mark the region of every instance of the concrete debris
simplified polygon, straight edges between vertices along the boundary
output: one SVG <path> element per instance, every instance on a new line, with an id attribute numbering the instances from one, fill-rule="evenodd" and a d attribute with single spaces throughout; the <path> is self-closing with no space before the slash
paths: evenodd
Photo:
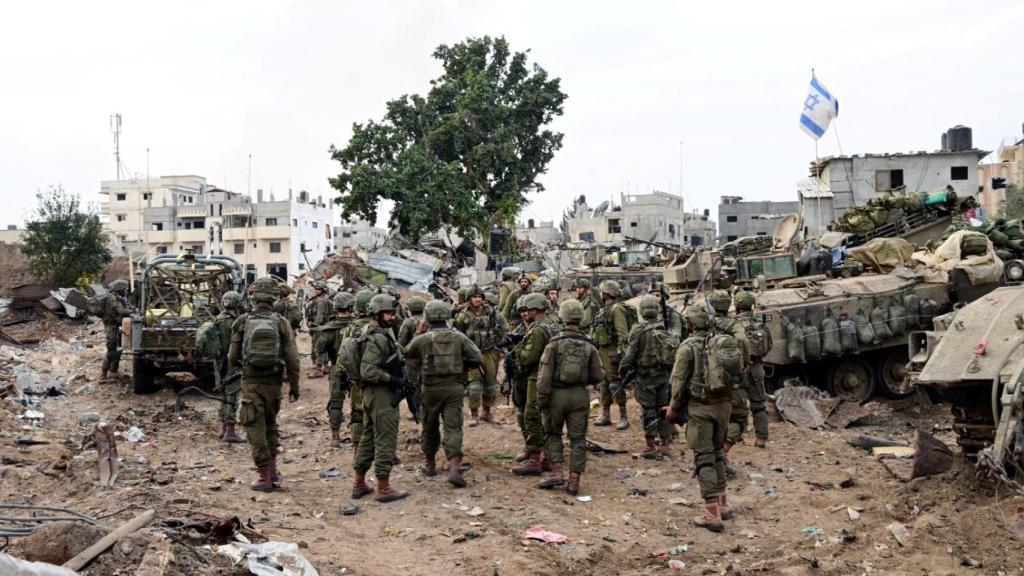
<path id="1" fill-rule="evenodd" d="M 819 389 L 806 386 L 787 386 L 775 392 L 775 404 L 780 415 L 786 420 L 801 427 L 812 428 L 823 428 L 829 416 L 838 404 L 839 400 L 830 396 L 825 392 Z"/>
<path id="2" fill-rule="evenodd" d="M 41 562 L 33 562 L 19 559 L 4 553 L 0 552 L 0 573 L 9 576 L 77 576 L 77 572 L 62 567 L 47 563 Z"/>

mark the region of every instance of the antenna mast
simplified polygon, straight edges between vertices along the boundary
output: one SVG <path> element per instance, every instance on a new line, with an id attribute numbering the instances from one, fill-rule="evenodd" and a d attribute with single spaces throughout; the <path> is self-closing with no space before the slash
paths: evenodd
<path id="1" fill-rule="evenodd" d="M 120 114 L 114 114 L 110 116 L 110 127 L 114 137 L 114 149 L 116 168 L 116 179 L 121 181 L 121 163 L 119 149 L 119 138 L 121 130 L 121 124 L 122 118 Z"/>

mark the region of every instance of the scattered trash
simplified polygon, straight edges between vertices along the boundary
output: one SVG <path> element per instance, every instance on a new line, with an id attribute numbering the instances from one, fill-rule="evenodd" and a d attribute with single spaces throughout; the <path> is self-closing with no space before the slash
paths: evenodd
<path id="1" fill-rule="evenodd" d="M 759 480 L 764 478 L 764 475 L 759 473 L 748 473 L 748 476 L 750 480 L 755 480 L 753 481 Z"/>
<path id="2" fill-rule="evenodd" d="M 473 540 L 478 539 L 484 537 L 484 534 L 476 531 L 468 531 L 454 539 L 452 543 L 461 543 L 469 540 Z"/>
<path id="3" fill-rule="evenodd" d="M 628 479 L 630 478 L 630 474 L 624 473 L 616 476 L 616 480 L 623 482 Z"/>
<path id="4" fill-rule="evenodd" d="M 671 555 L 677 555 L 682 554 L 688 551 L 688 544 L 681 544 L 668 549 L 667 553 Z"/>
<path id="5" fill-rule="evenodd" d="M 17 445 L 27 446 L 40 445 L 46 445 L 51 443 L 45 440 L 41 440 L 25 436 L 17 436 L 15 440 Z"/>
<path id="6" fill-rule="evenodd" d="M 77 576 L 77 573 L 62 567 L 51 564 L 39 562 L 32 562 L 19 559 L 4 553 L 0 552 L 0 574 L 4 574 L 18 576 Z"/>
<path id="7" fill-rule="evenodd" d="M 840 488 L 845 489 L 851 488 L 856 485 L 856 481 L 853 477 L 849 477 L 838 484 Z"/>
<path id="8" fill-rule="evenodd" d="M 961 565 L 965 567 L 972 568 L 982 568 L 982 562 L 969 558 L 965 558 L 961 560 Z"/>
<path id="9" fill-rule="evenodd" d="M 342 472 L 336 468 L 332 468 L 327 470 L 323 470 L 319 472 L 318 477 L 324 479 L 329 478 L 333 478 L 342 476 Z"/>
<path id="10" fill-rule="evenodd" d="M 686 564 L 682 561 L 675 559 L 671 559 L 673 560 L 669 560 L 667 564 L 670 569 L 680 571 L 685 570 Z"/>
<path id="11" fill-rule="evenodd" d="M 766 495 L 770 495 L 775 494 L 777 490 L 776 489 L 775 487 L 767 487 L 764 491 L 765 496 Z"/>
<path id="12" fill-rule="evenodd" d="M 358 506 L 354 505 L 355 504 L 351 504 L 344 507 L 341 512 L 343 516 L 351 516 L 357 514 L 359 510 Z"/>
<path id="13" fill-rule="evenodd" d="M 845 508 L 848 516 L 851 521 L 855 521 L 859 519 L 860 513 L 850 507 Z"/>
<path id="14" fill-rule="evenodd" d="M 667 501 L 670 505 L 674 505 L 689 506 L 692 504 L 688 499 L 684 498 L 673 498 Z"/>
<path id="15" fill-rule="evenodd" d="M 318 571 L 300 554 L 298 544 L 275 541 L 268 541 L 258 545 L 240 542 L 216 547 L 216 552 L 231 559 L 235 566 L 245 561 L 245 567 L 253 574 L 257 576 L 318 576 Z"/>
<path id="16" fill-rule="evenodd" d="M 581 502 L 588 502 L 592 501 L 592 496 L 586 495 L 584 496 L 577 496 L 577 500 Z"/>
<path id="17" fill-rule="evenodd" d="M 481 516 L 485 514 L 484 510 L 478 506 L 476 506 L 466 512 L 469 515 L 475 517 Z"/>
<path id="18" fill-rule="evenodd" d="M 493 454 L 491 458 L 502 461 L 514 461 L 516 456 L 515 454 Z"/>
<path id="19" fill-rule="evenodd" d="M 44 419 L 45 415 L 43 412 L 30 409 L 28 409 L 16 418 L 22 420 L 40 420 Z"/>
<path id="20" fill-rule="evenodd" d="M 627 450 L 620 448 L 601 442 L 587 438 L 586 440 L 587 450 L 591 452 L 595 452 L 611 454 L 619 454 L 626 453 Z"/>
<path id="21" fill-rule="evenodd" d="M 97 449 L 99 464 L 99 481 L 102 486 L 113 486 L 118 475 L 119 465 L 119 461 L 116 443 L 112 428 L 108 423 L 103 422 L 96 425 L 94 433 L 94 439 L 97 445 Z"/>
<path id="22" fill-rule="evenodd" d="M 670 484 L 667 489 L 668 491 L 673 492 L 679 491 L 683 488 L 683 484 L 678 482 L 676 483 Z"/>
<path id="23" fill-rule="evenodd" d="M 909 444 L 904 441 L 868 435 L 858 435 L 846 439 L 847 443 L 853 446 L 868 449 L 879 447 L 909 446 Z"/>
<path id="24" fill-rule="evenodd" d="M 756 537 L 756 533 L 753 531 L 749 529 L 744 529 L 739 532 L 740 535 L 744 536 L 748 539 L 753 539 Z"/>
<path id="25" fill-rule="evenodd" d="M 648 495 L 648 491 L 645 489 L 637 488 L 633 488 L 629 495 L 637 497 L 645 497 Z"/>
<path id="26" fill-rule="evenodd" d="M 801 532 L 815 537 L 819 537 L 825 535 L 822 529 L 816 525 L 809 525 L 802 528 Z"/>
<path id="27" fill-rule="evenodd" d="M 811 481 L 805 481 L 811 491 L 816 492 L 821 491 L 825 491 L 833 489 L 833 485 L 830 483 L 823 483 Z"/>
<path id="28" fill-rule="evenodd" d="M 893 522 L 886 527 L 900 545 L 901 546 L 906 546 L 906 542 L 909 537 L 909 533 L 905 526 L 898 522 Z"/>
<path id="29" fill-rule="evenodd" d="M 137 443 L 145 440 L 145 436 L 141 430 L 136 426 L 132 426 L 125 432 L 123 436 L 126 441 L 130 443 Z"/>
<path id="30" fill-rule="evenodd" d="M 560 544 L 568 542 L 568 537 L 557 533 L 551 532 L 540 527 L 533 527 L 526 530 L 525 538 L 528 539 Z"/>
<path id="31" fill-rule="evenodd" d="M 838 399 L 830 396 L 820 389 L 807 386 L 785 386 L 775 392 L 775 404 L 780 415 L 786 420 L 798 426 L 808 428 L 820 428 L 824 426 L 828 417 L 839 403 Z"/>

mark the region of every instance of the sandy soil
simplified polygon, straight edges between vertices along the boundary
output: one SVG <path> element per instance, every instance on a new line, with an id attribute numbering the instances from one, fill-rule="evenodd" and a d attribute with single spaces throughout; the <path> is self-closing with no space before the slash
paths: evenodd
<path id="1" fill-rule="evenodd" d="M 499 424 L 466 429 L 469 488 L 453 490 L 441 476 L 425 480 L 415 472 L 422 461 L 414 423 L 403 418 L 399 452 L 404 462 L 391 477 L 395 487 L 413 492 L 405 501 L 384 505 L 363 499 L 355 516 L 341 516 L 341 509 L 350 504 L 351 448 L 327 449 L 327 379 L 303 379 L 302 400 L 282 409 L 284 490 L 257 495 L 246 487 L 254 475 L 247 446 L 218 443 L 217 404 L 199 396 L 185 396 L 185 409 L 178 412 L 170 385 L 154 396 L 132 396 L 127 384 L 97 384 L 102 340 L 95 326 L 68 335 L 73 344 L 28 351 L 23 357 L 44 379 L 56 374 L 70 395 L 42 400 L 43 421 L 34 428 L 15 418 L 24 409 L 5 399 L 0 410 L 0 501 L 59 504 L 96 516 L 117 512 L 107 521 L 116 526 L 144 507 L 156 507 L 159 518 L 185 517 L 195 512 L 239 517 L 270 539 L 299 543 L 305 556 L 324 574 L 650 574 L 670 572 L 669 559 L 680 560 L 689 574 L 1017 574 L 1024 565 L 1019 531 L 1024 531 L 1024 499 L 974 475 L 973 467 L 960 460 L 949 474 L 903 483 L 892 477 L 871 455 L 844 442 L 845 436 L 866 433 L 912 440 L 918 427 L 953 444 L 946 408 L 903 402 L 892 413 L 844 431 L 802 429 L 774 421 L 769 449 L 757 450 L 749 441 L 732 452 L 739 472 L 728 488 L 737 516 L 720 535 L 692 527 L 699 499 L 689 453 L 662 463 L 634 459 L 628 454 L 591 454 L 580 492 L 592 498 L 586 503 L 560 492 L 535 489 L 536 479 L 517 478 L 508 471 L 514 464 L 501 458 L 521 448 L 512 407 L 498 406 Z M 137 425 L 145 435 L 143 442 L 119 444 L 123 465 L 115 488 L 98 486 L 96 453 L 87 440 L 96 411 L 123 431 Z M 630 400 L 633 427 L 626 431 L 591 427 L 591 438 L 636 452 L 642 443 L 636 404 Z M 536 525 L 569 537 L 565 545 L 524 541 L 525 530 Z M 48 446 L 17 446 L 13 437 L 20 434 L 51 441 Z M 910 534 L 901 546 L 886 527 L 901 522 Z M 192 574 L 232 572 L 192 564 Z M 320 471 L 339 469 L 340 477 L 320 478 Z M 300 349 L 308 351 L 308 335 L 300 336 Z M 476 506 L 484 512 L 478 517 L 467 513 Z"/>

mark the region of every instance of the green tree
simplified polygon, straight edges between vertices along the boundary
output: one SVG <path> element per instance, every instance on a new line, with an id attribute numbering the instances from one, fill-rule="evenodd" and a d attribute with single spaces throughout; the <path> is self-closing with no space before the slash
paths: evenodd
<path id="1" fill-rule="evenodd" d="M 29 261 L 34 277 L 55 286 L 73 286 L 78 278 L 84 274 L 99 273 L 112 259 L 99 218 L 94 209 L 82 210 L 79 196 L 67 193 L 62 187 L 56 186 L 36 195 L 38 203 L 27 226 L 19 248 Z"/>
<path id="2" fill-rule="evenodd" d="M 1007 184 L 1005 192 L 1005 199 L 1004 204 L 1000 212 L 1002 217 L 1009 219 L 1017 219 L 1024 218 L 1024 190 L 1014 184 Z"/>
<path id="3" fill-rule="evenodd" d="M 548 128 L 554 117 L 562 114 L 565 97 L 558 78 L 551 78 L 538 64 L 528 65 L 526 52 L 511 53 L 505 39 L 485 37 L 438 47 L 433 54 L 443 65 L 443 74 L 432 82 L 427 96 L 406 95 L 388 102 L 383 120 L 353 124 L 351 141 L 343 148 L 330 147 L 330 156 L 341 164 L 341 173 L 329 181 L 342 194 L 337 200 L 345 220 L 355 215 L 374 221 L 381 199 L 395 202 L 389 224 L 400 226 L 403 233 L 415 241 L 428 232 L 453 230 L 466 237 L 488 239 L 490 227 L 499 224 L 511 225 L 528 201 L 527 194 L 545 190 L 537 180 L 562 144 L 563 135 Z"/>

